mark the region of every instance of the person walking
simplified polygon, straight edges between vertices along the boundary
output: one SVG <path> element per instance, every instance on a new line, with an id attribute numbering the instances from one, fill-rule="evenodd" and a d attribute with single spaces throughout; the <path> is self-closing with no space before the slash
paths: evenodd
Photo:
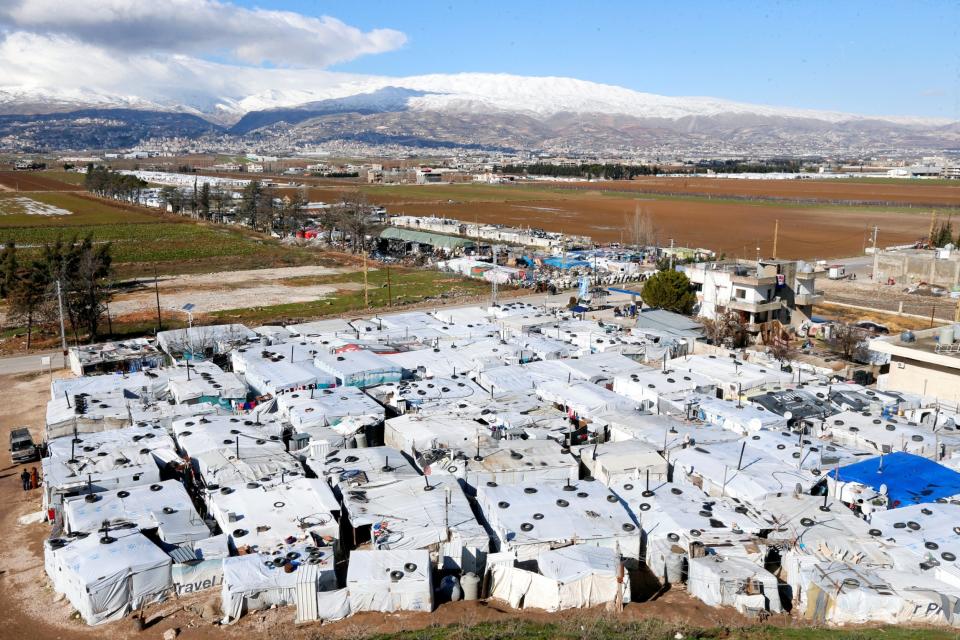
<path id="1" fill-rule="evenodd" d="M 30 488 L 33 489 L 40 487 L 38 471 L 36 466 L 32 466 L 30 472 Z"/>
<path id="2" fill-rule="evenodd" d="M 31 476 L 28 470 L 24 469 L 20 476 L 21 480 L 22 486 L 23 491 L 29 491 L 30 487 Z"/>

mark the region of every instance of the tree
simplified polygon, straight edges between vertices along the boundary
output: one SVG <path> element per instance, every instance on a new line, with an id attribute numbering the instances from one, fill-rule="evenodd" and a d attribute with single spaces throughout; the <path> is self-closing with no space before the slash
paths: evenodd
<path id="1" fill-rule="evenodd" d="M 655 243 L 656 231 L 650 212 L 644 208 L 638 203 L 632 216 L 627 215 L 625 219 L 625 225 L 629 233 L 629 239 L 634 246 L 635 250 L 639 250 Z"/>
<path id="2" fill-rule="evenodd" d="M 733 348 L 739 348 L 746 344 L 748 334 L 740 316 L 736 311 L 726 311 L 713 318 L 700 317 L 696 320 L 703 325 L 705 336 L 711 344 Z"/>
<path id="3" fill-rule="evenodd" d="M 210 219 L 211 203 L 211 191 L 209 182 L 204 182 L 201 188 L 199 196 L 199 208 L 200 216 L 204 219 Z"/>
<path id="4" fill-rule="evenodd" d="M 15 287 L 18 273 L 18 268 L 17 249 L 15 244 L 12 240 L 8 240 L 6 244 L 0 252 L 0 298 L 7 299 Z"/>
<path id="5" fill-rule="evenodd" d="M 14 286 L 9 295 L 9 313 L 12 318 L 26 322 L 27 328 L 27 349 L 31 348 L 33 329 L 35 325 L 42 325 L 53 319 L 56 313 L 55 293 L 51 291 L 50 282 L 45 268 L 39 262 L 33 262 L 29 266 L 22 268 L 18 271 Z"/>
<path id="6" fill-rule="evenodd" d="M 677 271 L 669 270 L 658 272 L 645 281 L 641 296 L 643 301 L 650 307 L 663 309 L 689 315 L 692 311 L 696 301 L 696 296 L 692 290 L 690 282 L 686 275 Z"/>
<path id="7" fill-rule="evenodd" d="M 784 362 L 792 360 L 796 354 L 796 350 L 788 335 L 784 335 L 781 331 L 777 335 L 773 336 L 768 346 L 770 355 L 774 357 L 782 366 Z"/>
<path id="8" fill-rule="evenodd" d="M 832 349 L 841 355 L 845 360 L 852 361 L 856 359 L 861 358 L 866 346 L 866 332 L 862 329 L 852 324 L 846 323 L 834 323 L 831 328 L 830 337 L 828 342 Z"/>
<path id="9" fill-rule="evenodd" d="M 372 207 L 363 193 L 358 192 L 345 194 L 341 201 L 334 210 L 332 218 L 334 224 L 345 236 L 349 236 L 351 251 L 356 253 L 364 248 L 367 235 L 371 235 L 380 227 L 375 220 Z"/>

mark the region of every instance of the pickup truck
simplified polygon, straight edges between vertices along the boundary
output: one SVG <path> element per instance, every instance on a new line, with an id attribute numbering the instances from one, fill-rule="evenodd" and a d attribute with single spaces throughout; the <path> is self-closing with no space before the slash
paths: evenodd
<path id="1" fill-rule="evenodd" d="M 34 460 L 37 456 L 36 448 L 31 435 L 29 429 L 25 427 L 21 427 L 12 430 L 10 434 L 10 450 L 11 458 L 14 464 L 18 464 Z"/>

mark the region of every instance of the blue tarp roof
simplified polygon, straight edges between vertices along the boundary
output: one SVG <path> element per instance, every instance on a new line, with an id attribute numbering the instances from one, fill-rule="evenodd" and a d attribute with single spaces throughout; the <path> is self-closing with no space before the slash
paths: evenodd
<path id="1" fill-rule="evenodd" d="M 960 494 L 960 474 L 942 465 L 928 459 L 904 452 L 898 452 L 875 457 L 846 466 L 839 469 L 840 480 L 846 482 L 858 482 L 879 491 L 881 484 L 887 485 L 887 494 L 892 506 L 906 506 L 914 504 L 932 502 L 939 498 L 945 498 Z M 837 471 L 833 470 L 830 475 L 835 478 Z"/>
<path id="2" fill-rule="evenodd" d="M 591 266 L 590 262 L 581 260 L 573 259 L 568 256 L 565 262 L 562 257 L 552 257 L 544 259 L 543 263 L 553 267 L 564 269 L 569 269 L 579 267 Z"/>
<path id="3" fill-rule="evenodd" d="M 585 313 L 591 310 L 589 309 L 591 308 L 580 305 L 576 305 L 576 306 L 570 308 L 570 311 L 574 313 Z"/>

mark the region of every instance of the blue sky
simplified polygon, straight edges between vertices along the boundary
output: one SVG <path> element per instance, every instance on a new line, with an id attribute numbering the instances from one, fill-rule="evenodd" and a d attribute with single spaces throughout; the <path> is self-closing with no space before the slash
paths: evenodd
<path id="1" fill-rule="evenodd" d="M 294 11 L 314 16 L 330 15 L 360 29 L 389 28 L 404 32 L 409 41 L 398 50 L 365 56 L 329 68 L 333 70 L 386 75 L 408 75 L 469 71 L 568 76 L 667 95 L 705 95 L 748 102 L 883 115 L 924 115 L 960 119 L 960 2 L 687 2 L 515 2 L 460 0 L 446 2 L 365 0 L 350 2 L 295 0 L 241 1 L 245 6 Z"/>

